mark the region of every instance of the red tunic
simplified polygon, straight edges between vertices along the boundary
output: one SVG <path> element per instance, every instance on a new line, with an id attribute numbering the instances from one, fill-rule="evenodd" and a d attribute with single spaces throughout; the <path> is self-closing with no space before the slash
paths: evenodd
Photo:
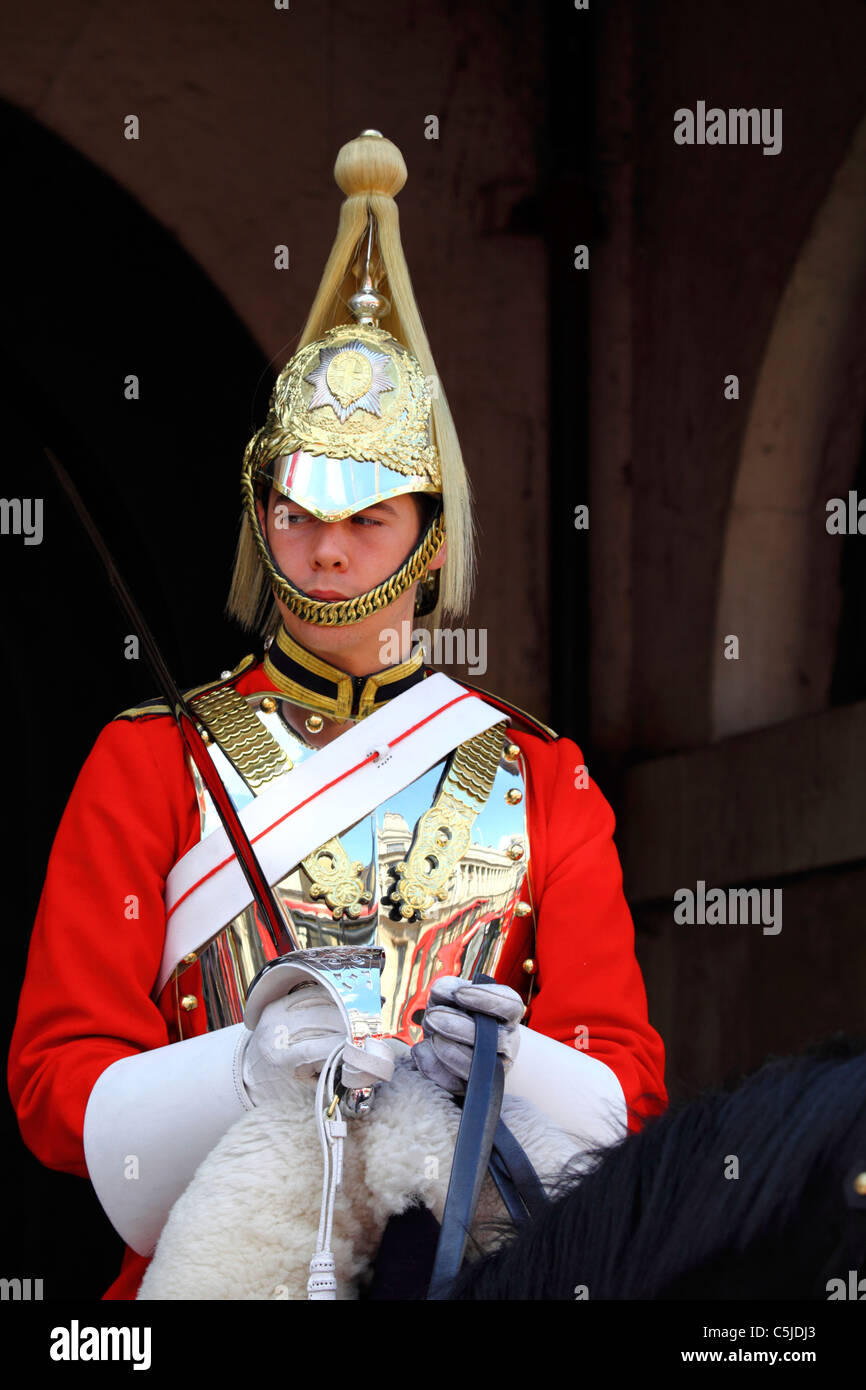
<path id="1" fill-rule="evenodd" d="M 161 1012 L 151 995 L 161 961 L 165 932 L 164 883 L 171 868 L 199 839 L 199 815 L 179 733 L 170 715 L 148 714 L 114 721 L 101 732 L 72 792 L 54 842 L 33 933 L 9 1061 L 9 1085 L 24 1140 L 43 1164 L 86 1177 L 82 1135 L 87 1098 L 102 1071 L 124 1056 L 166 1045 L 173 1039 L 172 1019 Z M 532 955 L 538 966 L 529 1026 L 563 1043 L 580 1045 L 615 1071 L 629 1106 L 650 1114 L 665 1105 L 663 1043 L 648 1022 L 644 984 L 635 958 L 633 926 L 623 894 L 621 870 L 613 841 L 614 815 L 597 786 L 575 787 L 576 771 L 584 759 L 571 740 L 550 741 L 514 730 L 513 737 L 524 753 L 529 834 L 531 899 L 537 910 L 537 941 L 533 941 L 533 917 L 524 918 L 525 935 L 515 931 L 497 975 L 525 995 L 528 981 L 521 962 Z M 104 1297 L 134 1298 L 148 1260 L 127 1248 L 121 1274 Z M 274 688 L 257 664 L 232 682 L 242 695 Z"/>

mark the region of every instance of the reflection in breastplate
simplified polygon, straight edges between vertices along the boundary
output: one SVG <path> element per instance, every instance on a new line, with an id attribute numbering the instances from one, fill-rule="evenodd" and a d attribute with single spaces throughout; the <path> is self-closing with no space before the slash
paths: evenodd
<path id="1" fill-rule="evenodd" d="M 512 923 L 529 859 L 523 782 L 518 761 L 505 757 L 502 724 L 459 746 L 451 755 L 311 854 L 274 886 L 303 948 L 340 945 L 381 945 L 387 958 L 382 978 L 384 1032 L 412 1043 L 421 1037 L 420 1023 L 429 989 L 437 976 L 494 973 Z M 209 1030 L 241 1021 L 247 988 L 262 965 L 289 949 L 288 942 L 274 940 L 271 930 L 251 904 L 198 952 L 195 968 L 201 972 L 199 988 Z M 289 806 L 292 768 L 315 754 L 272 710 L 262 711 L 262 694 L 247 697 L 247 703 L 285 754 L 278 776 L 285 777 Z M 241 810 L 255 795 L 220 748 L 210 750 L 235 806 Z M 218 823 L 211 800 L 194 768 L 203 839 Z M 176 997 L 184 996 L 183 963 L 174 974 Z M 181 1037 L 183 1016 L 177 1015 Z"/>

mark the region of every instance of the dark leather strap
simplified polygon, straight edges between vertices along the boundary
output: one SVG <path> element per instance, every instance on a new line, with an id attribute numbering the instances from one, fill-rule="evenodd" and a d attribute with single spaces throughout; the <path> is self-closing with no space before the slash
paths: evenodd
<path id="1" fill-rule="evenodd" d="M 490 1167 L 495 1180 L 494 1164 L 501 1165 L 512 1184 L 523 1206 L 526 1217 L 537 1218 L 549 1202 L 536 1172 L 525 1151 L 501 1118 L 496 1129 Z M 515 1218 L 506 1200 L 510 1215 Z"/>
<path id="2" fill-rule="evenodd" d="M 537 1218 L 548 1203 L 548 1199 L 528 1156 L 501 1118 L 497 1127 L 489 1165 L 489 1171 L 514 1226 L 519 1229 L 529 1220 Z"/>
<path id="3" fill-rule="evenodd" d="M 461 1267 L 483 1180 L 488 1164 L 499 1117 L 504 1086 L 504 1069 L 497 1053 L 499 1024 L 492 1016 L 476 1013 L 474 1017 L 476 1028 L 475 1042 L 461 1120 L 458 1132 L 440 1236 L 428 1294 L 429 1300 L 445 1300 Z"/>
<path id="4" fill-rule="evenodd" d="M 515 1229 L 521 1229 L 528 1218 L 528 1212 L 516 1185 L 502 1160 L 494 1149 L 491 1155 L 489 1166 L 489 1172 Z"/>

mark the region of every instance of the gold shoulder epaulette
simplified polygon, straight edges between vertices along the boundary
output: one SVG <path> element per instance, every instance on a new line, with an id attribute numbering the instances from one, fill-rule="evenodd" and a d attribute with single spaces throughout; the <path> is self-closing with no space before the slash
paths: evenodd
<path id="1" fill-rule="evenodd" d="M 508 714 L 511 718 L 513 726 L 522 731 L 532 733 L 546 741 L 555 741 L 559 739 L 560 735 L 548 726 L 523 710 L 498 696 L 493 695 L 460 679 L 461 685 L 477 694 L 486 702 Z"/>
<path id="2" fill-rule="evenodd" d="M 171 715 L 172 711 L 164 699 L 157 697 L 123 711 L 114 717 L 117 720 L 140 720 Z M 257 659 L 253 653 L 243 658 L 233 670 L 217 679 L 183 691 L 184 698 L 188 701 L 198 695 L 227 684 L 245 672 Z"/>

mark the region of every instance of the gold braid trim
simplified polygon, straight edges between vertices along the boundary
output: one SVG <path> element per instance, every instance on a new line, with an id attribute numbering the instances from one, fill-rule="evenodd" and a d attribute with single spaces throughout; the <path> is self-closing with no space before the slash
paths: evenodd
<path id="1" fill-rule="evenodd" d="M 336 688 L 336 695 L 325 695 L 313 690 L 284 673 L 274 662 L 269 649 L 264 661 L 264 671 L 273 686 L 294 703 L 340 721 L 345 720 L 352 716 L 354 693 L 353 679 L 349 674 L 319 658 L 293 639 L 282 624 L 275 638 L 275 646 L 301 667 L 331 682 Z M 370 674 L 366 678 L 358 704 L 358 718 L 365 718 L 375 709 L 378 694 L 392 684 L 419 670 L 423 663 L 423 650 L 420 646 L 406 661 Z"/>
<path id="2" fill-rule="evenodd" d="M 478 815 L 488 800 L 502 753 L 504 721 L 459 745 L 455 752 L 442 789 L 454 794 L 461 793 L 468 802 L 474 817 Z"/>
<path id="3" fill-rule="evenodd" d="M 262 786 L 293 767 L 293 763 L 248 705 L 245 699 L 232 687 L 225 687 L 202 695 L 190 701 L 195 713 L 253 791 L 258 792 Z"/>

